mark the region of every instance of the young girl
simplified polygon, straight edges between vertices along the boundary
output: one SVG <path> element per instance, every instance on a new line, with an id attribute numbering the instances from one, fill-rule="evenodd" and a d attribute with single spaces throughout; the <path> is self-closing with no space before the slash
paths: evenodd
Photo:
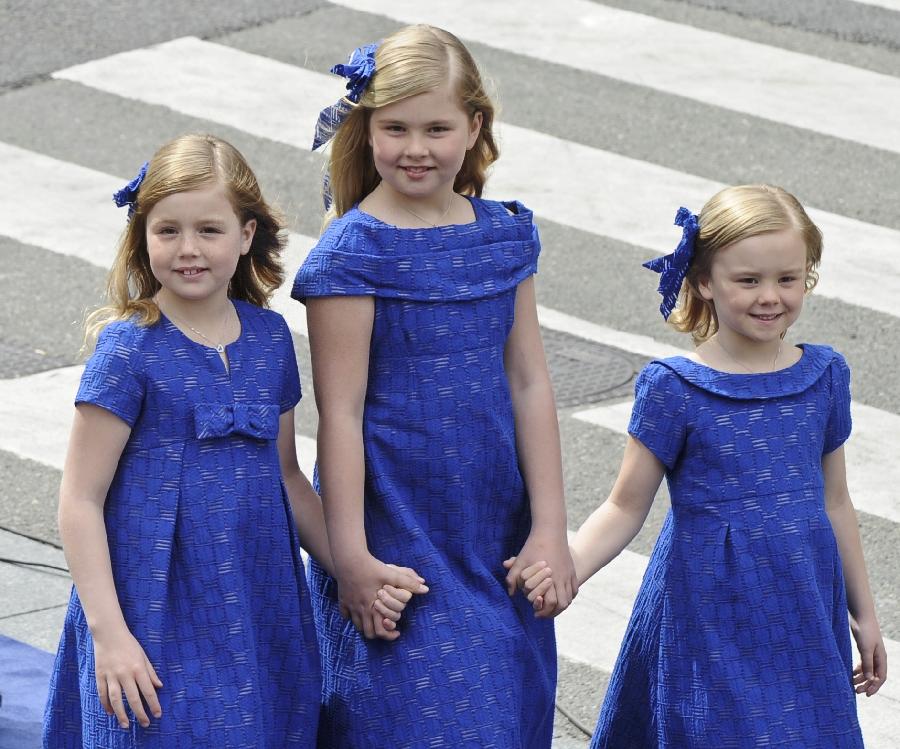
<path id="1" fill-rule="evenodd" d="M 682 207 L 675 222 L 685 227 L 683 241 L 674 253 L 645 264 L 661 274 L 662 314 L 698 344 L 693 355 L 652 362 L 640 373 L 622 466 L 610 496 L 579 529 L 571 550 L 581 582 L 619 555 L 641 527 L 664 474 L 673 504 L 650 560 L 599 719 L 592 747 L 862 747 L 853 691 L 874 695 L 886 677 L 886 655 L 867 579 L 854 509 L 847 490 L 843 444 L 850 433 L 849 371 L 844 358 L 826 345 L 785 345 L 784 334 L 800 315 L 805 294 L 814 287 L 822 237 L 794 196 L 770 186 L 743 186 L 724 189 L 706 204 L 698 218 Z M 536 564 L 523 573 L 533 601 L 553 577 Z M 862 657 L 862 665 L 852 672 L 850 628 Z M 680 307 L 669 316 L 680 293 Z"/>
<path id="2" fill-rule="evenodd" d="M 493 110 L 470 54 L 455 36 L 424 24 L 403 29 L 381 42 L 355 51 L 348 64 L 334 69 L 350 78 L 348 99 L 322 113 L 317 144 L 336 131 L 329 162 L 333 207 L 326 230 L 297 275 L 292 295 L 307 304 L 315 393 L 319 410 L 318 471 L 336 576 L 313 563 L 310 576 L 323 660 L 324 704 L 319 742 L 322 747 L 486 747 L 516 749 L 550 747 L 556 670 L 553 624 L 546 617 L 568 605 L 576 589 L 567 543 L 557 419 L 537 322 L 533 279 L 539 247 L 531 212 L 517 202 L 501 203 L 480 199 L 487 166 L 498 156 L 492 133 Z M 428 578 L 430 591 L 406 608 L 404 635 L 394 643 L 371 641 L 369 599 L 385 582 L 385 561 L 411 566 Z M 503 578 L 502 560 L 516 551 L 523 566 L 547 557 L 559 571 L 541 619 Z M 341 618 L 338 604 L 347 606 L 352 623 Z"/>
<path id="3" fill-rule="evenodd" d="M 45 747 L 314 747 L 320 700 L 319 657 L 294 521 L 303 544 L 327 568 L 331 566 L 320 501 L 299 469 L 295 451 L 293 410 L 301 395 L 292 338 L 281 316 L 262 308 L 281 281 L 282 226 L 261 195 L 254 174 L 234 147 L 213 136 L 187 135 L 166 144 L 115 199 L 130 215 L 109 280 L 110 303 L 89 318 L 88 343 L 100 335 L 82 378 L 60 493 L 60 529 L 75 584 L 51 682 L 44 737 Z M 412 588 L 409 571 L 393 570 L 393 584 Z"/>

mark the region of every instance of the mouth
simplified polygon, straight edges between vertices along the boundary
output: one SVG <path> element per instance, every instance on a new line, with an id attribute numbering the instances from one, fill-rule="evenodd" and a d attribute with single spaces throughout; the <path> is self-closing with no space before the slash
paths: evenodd
<path id="1" fill-rule="evenodd" d="M 426 166 L 401 166 L 400 168 L 405 172 L 411 176 L 416 176 L 423 175 L 432 169 L 432 167 Z"/>
<path id="2" fill-rule="evenodd" d="M 185 277 L 191 277 L 196 276 L 206 271 L 206 268 L 192 267 L 186 268 L 179 268 L 175 271 Z"/>
<path id="3" fill-rule="evenodd" d="M 780 318 L 783 313 L 771 313 L 769 314 L 751 314 L 751 318 L 752 317 L 763 322 L 772 322 Z"/>

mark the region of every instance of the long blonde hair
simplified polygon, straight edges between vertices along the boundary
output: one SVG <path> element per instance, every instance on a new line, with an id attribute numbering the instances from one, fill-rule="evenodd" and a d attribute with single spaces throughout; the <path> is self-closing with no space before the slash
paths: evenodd
<path id="1" fill-rule="evenodd" d="M 369 120 L 372 110 L 436 88 L 449 80 L 454 84 L 462 107 L 472 119 L 479 111 L 482 117 L 481 129 L 474 146 L 467 152 L 462 166 L 454 181 L 454 192 L 480 197 L 487 177 L 487 169 L 500 155 L 493 134 L 494 107 L 486 91 L 474 59 L 459 39 L 445 30 L 424 24 L 406 26 L 384 39 L 375 52 L 376 71 L 358 104 L 349 114 L 332 140 L 329 167 L 329 179 L 333 203 L 324 223 L 345 213 L 380 184 L 368 139 Z"/>
<path id="2" fill-rule="evenodd" d="M 283 220 L 278 212 L 265 201 L 255 176 L 242 155 L 235 147 L 218 137 L 206 134 L 186 134 L 178 137 L 162 146 L 153 156 L 138 191 L 135 209 L 120 238 L 116 255 L 107 279 L 106 304 L 86 316 L 83 352 L 92 349 L 101 330 L 111 322 L 133 318 L 141 325 L 152 325 L 159 320 L 160 312 L 153 298 L 161 286 L 151 271 L 146 238 L 146 218 L 156 204 L 170 195 L 201 188 L 219 180 L 224 185 L 234 211 L 242 225 L 252 219 L 256 219 L 256 229 L 249 252 L 240 258 L 228 291 L 230 297 L 266 307 L 272 294 L 283 282 L 281 254 L 286 241 L 283 231 Z"/>
<path id="3" fill-rule="evenodd" d="M 703 207 L 699 216 L 699 233 L 696 239 L 694 256 L 680 291 L 678 305 L 667 320 L 678 330 L 691 334 L 696 345 L 716 334 L 718 325 L 713 304 L 700 295 L 699 282 L 709 277 L 714 256 L 716 252 L 738 241 L 765 233 L 793 229 L 799 232 L 806 248 L 806 292 L 812 291 L 818 280 L 817 268 L 821 260 L 823 243 L 821 232 L 795 197 L 780 187 L 765 185 L 744 185 L 725 188 L 713 196 Z"/>

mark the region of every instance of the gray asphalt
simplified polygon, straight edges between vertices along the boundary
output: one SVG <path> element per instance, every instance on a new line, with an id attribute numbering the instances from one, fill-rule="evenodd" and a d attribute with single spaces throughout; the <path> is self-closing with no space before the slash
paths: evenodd
<path id="1" fill-rule="evenodd" d="M 265 193 L 282 205 L 294 230 L 315 235 L 319 227 L 321 157 L 218 125 L 48 77 L 54 69 L 189 34 L 323 73 L 355 46 L 391 32 L 397 25 L 383 17 L 354 12 L 322 2 L 243 2 L 199 3 L 57 2 L 0 2 L 0 140 L 127 179 L 161 142 L 181 132 L 214 129 L 245 152 L 261 179 Z M 476 44 L 469 45 L 496 88 L 503 120 L 626 156 L 727 183 L 766 181 L 784 185 L 812 206 L 900 230 L 900 155 L 805 131 L 665 93 Z M 900 77 L 900 13 L 840 0 L 792 2 L 719 0 L 607 0 L 605 4 Z M 542 220 L 543 251 L 539 281 L 540 303 L 599 324 L 686 347 L 686 340 L 660 325 L 654 286 L 639 263 L 651 254 L 645 249 Z M 0 346 L 29 351 L 56 367 L 78 361 L 80 319 L 103 289 L 104 272 L 89 264 L 0 236 Z M 900 412 L 900 326 L 896 317 L 813 295 L 796 329 L 798 339 L 831 344 L 846 354 L 854 369 L 854 397 L 861 402 L 894 413 Z M 570 527 L 575 528 L 607 493 L 618 467 L 622 439 L 570 417 L 577 408 L 560 410 Z M 0 525 L 56 544 L 55 499 L 59 472 L 0 450 Z M 896 524 L 861 513 L 860 522 L 879 612 L 886 635 L 900 640 L 900 602 L 895 581 L 900 573 L 900 535 Z M 580 722 L 592 727 L 609 674 L 562 659 L 559 701 Z M 648 554 L 667 506 L 663 495 L 630 549 Z M 557 746 L 583 746 L 583 737 L 569 721 L 559 718 Z M 299 412 L 299 432 L 315 435 L 313 399 L 306 398 Z M 309 379 L 307 340 L 295 338 L 302 374 Z M 615 210 L 615 206 L 597 205 L 597 211 Z"/>

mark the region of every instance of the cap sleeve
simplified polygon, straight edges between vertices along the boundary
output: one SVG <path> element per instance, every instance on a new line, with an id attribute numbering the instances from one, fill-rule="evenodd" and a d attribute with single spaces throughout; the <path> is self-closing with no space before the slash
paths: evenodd
<path id="1" fill-rule="evenodd" d="M 844 357 L 836 352 L 830 366 L 831 383 L 830 398 L 830 406 L 823 447 L 823 454 L 830 453 L 842 445 L 849 437 L 851 430 L 851 417 L 850 404 L 851 400 L 850 385 L 850 370 Z"/>
<path id="2" fill-rule="evenodd" d="M 299 372 L 293 341 L 289 328 L 283 318 L 279 316 L 280 324 L 280 329 L 283 333 L 282 352 L 281 359 L 283 368 L 282 387 L 280 402 L 280 412 L 284 413 L 295 407 L 301 399 L 302 393 Z"/>
<path id="3" fill-rule="evenodd" d="M 74 404 L 88 403 L 99 406 L 111 412 L 133 427 L 141 412 L 145 391 L 145 378 L 142 371 L 138 337 L 141 331 L 136 324 L 129 321 L 112 323 L 101 331 L 94 352 L 86 363 Z"/>
<path id="4" fill-rule="evenodd" d="M 635 400 L 627 432 L 645 446 L 669 469 L 674 468 L 685 439 L 685 397 L 683 384 L 677 374 L 667 367 L 657 362 L 651 362 L 640 373 L 635 384 Z"/>

